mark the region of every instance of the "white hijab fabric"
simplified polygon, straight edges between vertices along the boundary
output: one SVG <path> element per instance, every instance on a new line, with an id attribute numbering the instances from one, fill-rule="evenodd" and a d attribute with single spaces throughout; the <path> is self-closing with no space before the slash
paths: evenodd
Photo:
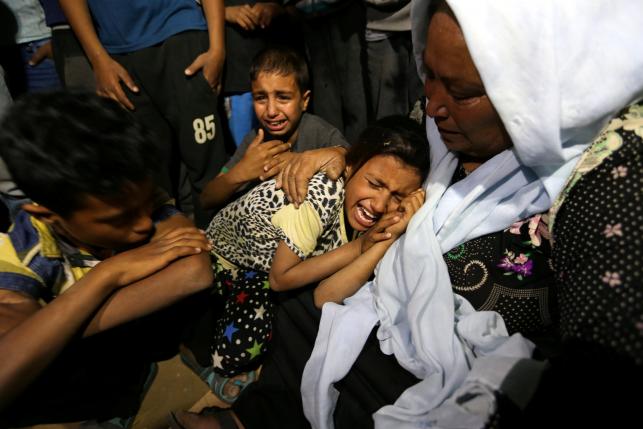
<path id="1" fill-rule="evenodd" d="M 622 108 L 643 95 L 643 50 L 638 45 L 642 39 L 643 3 L 626 0 L 542 0 L 527 4 L 510 0 L 450 0 L 449 4 L 462 27 L 467 44 L 490 97 L 514 143 L 514 147 L 495 156 L 463 180 L 448 187 L 457 163 L 455 155 L 447 151 L 432 120 L 426 122 L 431 148 L 431 172 L 427 183 L 427 201 L 411 221 L 406 234 L 391 247 L 379 265 L 376 278 L 342 306 L 325 304 L 316 344 L 301 381 L 305 413 L 315 428 L 332 427 L 332 414 L 337 395 L 332 385 L 348 372 L 376 321 L 380 322 L 378 337 L 383 353 L 394 354 L 401 365 L 423 381 L 405 391 L 393 405 L 384 407 L 374 415 L 376 427 L 448 427 L 453 423 L 467 427 L 478 426 L 484 417 L 454 421 L 435 409 L 461 386 L 475 359 L 484 356 L 504 357 L 497 362 L 506 362 L 529 355 L 532 346 L 518 335 L 508 338 L 501 318 L 494 312 L 474 312 L 468 302 L 454 294 L 442 254 L 471 239 L 509 227 L 513 222 L 548 209 L 564 184 L 577 159 L 609 119 Z M 414 49 L 422 75 L 422 55 L 426 38 L 429 0 L 413 0 L 412 12 Z"/>

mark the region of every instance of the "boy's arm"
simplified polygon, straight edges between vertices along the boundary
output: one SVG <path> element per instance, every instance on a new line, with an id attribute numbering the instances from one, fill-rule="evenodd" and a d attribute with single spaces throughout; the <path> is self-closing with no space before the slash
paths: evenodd
<path id="1" fill-rule="evenodd" d="M 92 21 L 86 0 L 60 0 L 60 4 L 71 26 L 79 40 L 93 68 L 96 80 L 96 91 L 98 95 L 116 100 L 123 106 L 134 111 L 134 106 L 125 93 L 121 85 L 121 80 L 132 92 L 138 92 L 138 88 L 129 74 L 117 61 L 113 60 L 104 48 L 98 38 Z"/>
<path id="2" fill-rule="evenodd" d="M 185 75 L 192 76 L 203 68 L 203 73 L 206 80 L 214 92 L 219 93 L 221 88 L 221 74 L 225 58 L 225 40 L 224 36 L 225 14 L 224 0 L 201 0 L 202 5 L 205 18 L 207 22 L 209 41 L 209 47 L 208 51 L 198 56 L 185 70 Z"/>
<path id="3" fill-rule="evenodd" d="M 209 243 L 205 241 L 201 244 L 202 252 L 175 260 L 164 268 L 124 287 L 115 291 L 100 307 L 83 332 L 83 336 L 90 336 L 140 317 L 144 316 L 167 306 L 212 285 L 213 276 L 208 249 Z M 162 239 L 174 231 L 186 228 L 196 231 L 191 221 L 182 215 L 174 215 L 158 224 L 156 233 L 152 241 Z"/>
<path id="4" fill-rule="evenodd" d="M 290 145 L 276 140 L 268 142 L 263 142 L 264 131 L 259 128 L 257 135 L 247 147 L 241 159 L 225 173 L 221 173 L 209 182 L 204 189 L 200 197 L 202 206 L 206 209 L 216 208 L 225 205 L 230 199 L 232 195 L 247 183 L 258 179 L 263 180 L 263 176 L 264 172 L 263 167 L 267 160 L 277 155 L 290 149 Z M 243 145 L 237 150 L 244 150 Z"/>
<path id="5" fill-rule="evenodd" d="M 136 282 L 162 270 L 175 261 L 188 256 L 207 252 L 202 233 L 194 228 L 181 228 L 166 234 L 161 238 L 138 248 L 119 254 L 100 263 L 64 293 L 42 308 L 33 298 L 17 292 L 0 290 L 0 356 L 12 356 L 0 365 L 0 411 L 23 390 L 54 360 L 67 344 L 82 330 L 97 310 L 114 291 L 128 285 L 136 286 Z M 100 319 L 96 327 L 96 332 L 105 325 Z"/>

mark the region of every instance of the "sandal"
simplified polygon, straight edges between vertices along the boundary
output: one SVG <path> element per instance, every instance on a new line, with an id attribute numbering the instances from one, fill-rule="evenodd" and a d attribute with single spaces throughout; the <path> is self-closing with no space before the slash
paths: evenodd
<path id="1" fill-rule="evenodd" d="M 229 377 L 225 377 L 214 372 L 211 387 L 212 391 L 217 395 L 217 397 L 226 403 L 231 405 L 235 402 L 245 388 L 256 380 L 257 374 L 255 370 L 253 370 L 246 373 L 246 380 L 233 379 L 237 376 Z M 225 394 L 225 387 L 228 383 L 232 383 L 233 385 L 238 387 L 239 391 L 236 395 L 233 396 Z"/>
<path id="2" fill-rule="evenodd" d="M 199 416 L 198 418 L 210 416 L 215 416 L 220 428 L 223 429 L 237 429 L 238 427 L 230 409 L 221 408 L 213 406 L 214 407 L 207 407 L 203 409 L 198 413 L 188 412 L 189 411 L 170 412 L 167 420 L 171 429 L 193 429 L 179 419 L 179 413 L 184 413 L 185 415 L 189 415 L 193 417 Z"/>

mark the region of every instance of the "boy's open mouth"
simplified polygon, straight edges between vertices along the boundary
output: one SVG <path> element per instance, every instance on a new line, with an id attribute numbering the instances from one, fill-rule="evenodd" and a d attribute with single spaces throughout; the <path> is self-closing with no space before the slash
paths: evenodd
<path id="1" fill-rule="evenodd" d="M 270 132 L 276 132 L 280 131 L 284 129 L 288 121 L 285 118 L 284 120 L 274 121 L 265 121 L 266 125 Z"/>

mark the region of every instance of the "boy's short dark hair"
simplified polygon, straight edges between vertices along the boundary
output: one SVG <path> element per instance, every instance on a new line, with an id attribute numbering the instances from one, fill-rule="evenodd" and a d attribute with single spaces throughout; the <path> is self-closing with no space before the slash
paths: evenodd
<path id="1" fill-rule="evenodd" d="M 25 95 L 11 107 L 0 125 L 0 153 L 18 187 L 33 201 L 45 206 L 63 217 L 81 207 L 85 195 L 109 196 L 118 195 L 126 184 L 140 182 L 150 178 L 155 167 L 159 168 L 155 147 L 148 132 L 126 111 L 114 101 L 85 93 L 50 92 L 52 93 Z"/>
<path id="2" fill-rule="evenodd" d="M 287 76 L 293 74 L 300 91 L 303 93 L 309 89 L 309 74 L 308 67 L 304 58 L 296 51 L 288 47 L 272 46 L 262 50 L 253 58 L 250 69 L 250 77 L 251 81 L 255 81 L 260 73 L 273 73 L 282 76 Z"/>
<path id="3" fill-rule="evenodd" d="M 350 148 L 346 156 L 346 163 L 356 171 L 372 158 L 379 155 L 387 155 L 396 157 L 404 163 L 418 170 L 421 180 L 424 181 L 428 174 L 430 165 L 429 147 L 424 127 L 414 120 L 402 115 L 395 115 L 382 118 L 370 125 L 361 133 L 356 142 Z"/>

